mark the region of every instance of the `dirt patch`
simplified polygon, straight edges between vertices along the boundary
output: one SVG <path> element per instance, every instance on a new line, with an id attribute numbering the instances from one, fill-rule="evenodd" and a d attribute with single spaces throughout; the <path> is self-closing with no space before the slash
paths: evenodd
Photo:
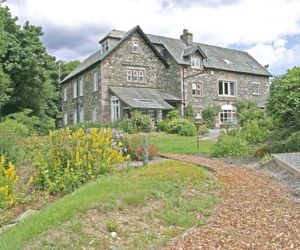
<path id="1" fill-rule="evenodd" d="M 204 165 L 216 171 L 216 177 L 228 186 L 223 193 L 222 198 L 223 202 L 219 206 L 216 216 L 205 225 L 199 228 L 195 228 L 188 233 L 170 242 L 165 249 L 300 249 L 300 212 L 300 204 L 292 200 L 288 190 L 270 176 L 260 171 L 232 164 L 225 163 L 217 160 L 187 155 L 167 155 L 172 158 L 187 161 L 197 164 Z"/>

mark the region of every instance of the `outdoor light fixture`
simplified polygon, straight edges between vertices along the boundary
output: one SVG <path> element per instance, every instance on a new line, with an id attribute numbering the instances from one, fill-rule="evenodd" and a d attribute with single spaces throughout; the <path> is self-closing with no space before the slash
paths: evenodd
<path id="1" fill-rule="evenodd" d="M 202 123 L 202 117 L 200 113 L 197 113 L 195 119 L 194 123 L 196 128 L 197 144 L 197 150 L 199 150 L 199 130 L 200 126 Z"/>

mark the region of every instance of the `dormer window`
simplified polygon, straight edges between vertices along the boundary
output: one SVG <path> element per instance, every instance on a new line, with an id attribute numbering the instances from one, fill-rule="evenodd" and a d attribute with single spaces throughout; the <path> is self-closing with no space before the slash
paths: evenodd
<path id="1" fill-rule="evenodd" d="M 133 39 L 132 42 L 132 52 L 134 53 L 138 53 L 139 51 L 139 45 L 138 41 Z"/>
<path id="2" fill-rule="evenodd" d="M 102 53 L 106 53 L 104 52 L 108 51 L 109 47 L 109 43 L 108 39 L 104 41 L 101 43 L 102 51 L 101 49 Z"/>
<path id="3" fill-rule="evenodd" d="M 201 58 L 199 57 L 193 57 L 192 55 L 191 60 L 191 67 L 196 69 L 200 69 L 201 65 L 201 60 L 200 62 Z"/>

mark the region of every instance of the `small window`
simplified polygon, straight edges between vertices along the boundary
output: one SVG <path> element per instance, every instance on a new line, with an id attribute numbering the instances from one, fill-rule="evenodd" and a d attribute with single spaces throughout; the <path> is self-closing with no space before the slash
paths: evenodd
<path id="1" fill-rule="evenodd" d="M 138 82 L 138 70 L 133 70 L 133 82 Z"/>
<path id="2" fill-rule="evenodd" d="M 76 125 L 77 123 L 77 110 L 74 110 L 73 115 L 73 125 Z"/>
<path id="3" fill-rule="evenodd" d="M 260 95 L 260 83 L 253 83 L 253 95 Z"/>
<path id="4" fill-rule="evenodd" d="M 132 52 L 134 53 L 138 53 L 139 51 L 139 45 L 137 40 L 132 40 Z"/>
<path id="5" fill-rule="evenodd" d="M 98 73 L 99 72 L 95 71 L 93 73 L 93 92 L 99 91 L 98 90 Z"/>
<path id="6" fill-rule="evenodd" d="M 200 64 L 200 59 L 201 61 L 200 57 L 191 57 L 191 66 L 192 68 L 196 68 L 199 69 L 201 65 Z"/>
<path id="7" fill-rule="evenodd" d="M 67 101 L 67 87 L 64 87 L 63 90 L 64 101 Z"/>
<path id="8" fill-rule="evenodd" d="M 236 82 L 232 81 L 219 81 L 219 95 L 222 96 L 235 96 L 236 94 Z"/>
<path id="9" fill-rule="evenodd" d="M 100 51 L 103 53 L 105 53 L 107 50 L 108 52 L 109 47 L 109 43 L 108 39 L 104 41 L 101 43 L 102 50 Z"/>
<path id="10" fill-rule="evenodd" d="M 83 122 L 84 120 L 84 110 L 82 109 L 80 109 L 79 114 L 79 122 Z"/>
<path id="11" fill-rule="evenodd" d="M 66 111 L 64 114 L 64 125 L 66 126 L 68 123 L 68 115 Z"/>
<path id="12" fill-rule="evenodd" d="M 127 80 L 128 82 L 132 82 L 132 70 L 130 69 L 128 70 L 127 71 Z"/>
<path id="13" fill-rule="evenodd" d="M 77 98 L 77 81 L 74 81 L 73 84 L 73 98 Z"/>
<path id="14" fill-rule="evenodd" d="M 79 96 L 83 96 L 83 92 L 84 84 L 83 77 L 81 77 L 79 81 Z"/>
<path id="15" fill-rule="evenodd" d="M 192 86 L 192 95 L 194 96 L 201 97 L 202 95 L 202 83 L 193 83 Z"/>
<path id="16" fill-rule="evenodd" d="M 144 82 L 144 71 L 143 70 L 139 70 L 139 82 Z"/>
<path id="17" fill-rule="evenodd" d="M 92 112 L 92 121 L 97 121 L 97 107 L 93 107 Z"/>

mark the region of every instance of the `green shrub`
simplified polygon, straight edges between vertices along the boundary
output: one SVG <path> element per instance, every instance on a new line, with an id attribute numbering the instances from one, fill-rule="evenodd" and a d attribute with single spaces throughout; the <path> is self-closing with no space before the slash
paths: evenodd
<path id="1" fill-rule="evenodd" d="M 167 119 L 172 120 L 172 119 L 176 119 L 180 117 L 180 113 L 179 110 L 175 109 L 172 110 L 167 113 Z"/>
<path id="2" fill-rule="evenodd" d="M 267 138 L 269 134 L 267 127 L 259 125 L 257 120 L 252 120 L 254 121 L 249 121 L 245 122 L 241 129 L 241 133 L 248 143 L 253 144 L 261 143 L 264 142 Z"/>
<path id="3" fill-rule="evenodd" d="M 211 128 L 215 125 L 216 117 L 217 117 L 219 112 L 220 112 L 220 107 L 216 106 L 208 106 L 203 109 L 202 114 L 203 121 L 207 126 L 207 127 Z"/>
<path id="4" fill-rule="evenodd" d="M 249 152 L 249 147 L 246 141 L 243 137 L 237 136 L 233 136 L 225 134 L 223 134 L 219 139 L 214 148 L 213 155 L 216 157 L 238 157 L 247 155 Z"/>
<path id="5" fill-rule="evenodd" d="M 134 126 L 131 120 L 127 119 L 127 120 L 120 121 L 118 124 L 118 129 L 119 129 L 125 132 L 125 133 L 132 134 L 136 132 L 134 128 Z"/>
<path id="6" fill-rule="evenodd" d="M 270 148 L 271 152 L 277 153 L 288 152 L 299 152 L 300 150 L 300 131 L 296 132 L 295 132 L 288 136 L 285 140 L 273 141 L 270 142 Z"/>
<path id="7" fill-rule="evenodd" d="M 159 121 L 159 122 L 157 126 L 157 130 L 160 131 L 166 131 L 168 125 L 168 121 L 166 120 L 163 120 Z"/>
<path id="8" fill-rule="evenodd" d="M 190 120 L 181 118 L 176 118 L 178 119 L 174 119 L 168 122 L 167 128 L 167 132 L 170 133 L 183 135 L 187 134 L 187 135 L 191 136 L 195 135 L 195 126 Z"/>
<path id="9" fill-rule="evenodd" d="M 25 143 L 24 143 L 26 138 L 29 134 L 29 132 L 28 128 L 24 125 L 23 124 L 11 119 L 6 119 L 6 120 L 0 123 L 0 155 L 4 155 L 7 160 L 14 162 L 14 164 L 16 164 L 24 157 L 25 153 Z"/>
<path id="10" fill-rule="evenodd" d="M 192 120 L 194 120 L 195 115 L 193 109 L 192 105 L 189 103 L 186 107 L 185 105 L 184 112 L 184 118 Z"/>
<path id="11" fill-rule="evenodd" d="M 210 131 L 208 127 L 205 125 L 201 125 L 199 128 L 199 135 L 204 136 L 210 133 L 208 132 Z"/>
<path id="12" fill-rule="evenodd" d="M 100 128 L 111 127 L 110 124 L 103 124 L 99 122 L 89 121 L 84 121 L 86 122 L 81 122 L 74 125 L 69 126 L 69 128 L 71 131 L 75 131 L 79 129 L 81 129 L 85 130 L 91 128 Z"/>
<path id="13" fill-rule="evenodd" d="M 196 132 L 195 131 L 195 127 L 190 125 L 183 125 L 178 132 L 179 135 L 186 136 L 194 136 Z"/>
<path id="14" fill-rule="evenodd" d="M 47 134 L 49 130 L 51 130 L 55 128 L 55 124 L 54 119 L 50 118 L 42 118 L 32 115 L 31 115 L 33 111 L 30 109 L 25 109 L 21 112 L 19 112 L 13 113 L 7 116 L 7 118 L 12 119 L 18 122 L 23 124 L 28 128 L 30 133 Z"/>
<path id="15" fill-rule="evenodd" d="M 9 160 L 8 164 L 5 164 L 5 160 L 4 156 L 0 155 L 0 209 L 11 205 L 14 204 L 15 200 L 15 186 L 19 179 L 17 175 L 16 174 L 15 167 Z"/>
<path id="16" fill-rule="evenodd" d="M 35 163 L 37 170 L 35 181 L 36 185 L 42 189 L 47 190 L 51 193 L 70 192 L 86 182 L 112 170 L 115 164 L 123 162 L 125 159 L 122 155 L 119 145 L 112 145 L 112 134 L 110 129 L 98 129 L 94 128 L 90 129 L 89 133 L 85 133 L 82 129 L 73 132 L 67 128 L 51 132 L 42 140 L 35 150 Z"/>
<path id="17" fill-rule="evenodd" d="M 151 123 L 150 118 L 146 115 L 140 114 L 142 113 L 138 111 L 134 111 L 130 119 L 131 122 L 134 128 L 137 132 L 149 132 L 151 129 Z"/>

